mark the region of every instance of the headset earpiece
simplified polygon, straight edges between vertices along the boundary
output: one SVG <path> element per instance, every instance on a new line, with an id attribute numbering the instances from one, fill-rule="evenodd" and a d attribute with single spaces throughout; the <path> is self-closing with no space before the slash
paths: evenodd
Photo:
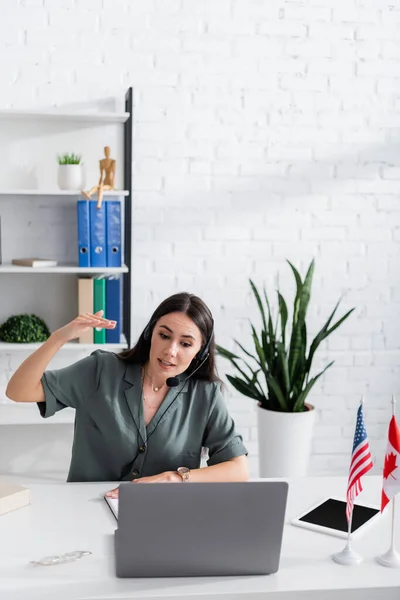
<path id="1" fill-rule="evenodd" d="M 152 328 L 152 324 L 150 321 L 146 326 L 143 332 L 143 338 L 146 340 L 150 340 L 151 336 Z"/>
<path id="2" fill-rule="evenodd" d="M 212 327 L 210 335 L 204 347 L 200 349 L 195 359 L 197 364 L 201 363 L 206 361 L 209 356 L 210 352 L 210 348 L 212 341 L 214 333 L 214 322 L 212 319 Z"/>

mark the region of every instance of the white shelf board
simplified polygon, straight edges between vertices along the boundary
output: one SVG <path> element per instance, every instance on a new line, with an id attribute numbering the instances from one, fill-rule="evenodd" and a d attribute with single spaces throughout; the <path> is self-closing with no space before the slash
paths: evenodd
<path id="1" fill-rule="evenodd" d="M 52 190 L 46 189 L 43 190 L 39 189 L 0 189 L 0 195 L 5 196 L 16 196 L 14 195 L 23 196 L 73 196 L 78 197 L 83 196 L 79 190 L 64 190 L 56 189 Z M 113 191 L 104 191 L 104 197 L 105 201 L 108 197 L 115 197 L 128 196 L 130 191 L 124 190 L 115 190 Z M 97 194 L 93 194 L 92 200 L 97 201 Z"/>
<path id="2" fill-rule="evenodd" d="M 53 121 L 51 120 L 101 123 L 125 123 L 130 116 L 130 113 L 124 112 L 87 112 L 52 110 L 30 110 L 8 109 L 2 109 L 0 112 L 0 119 L 5 120 L 44 120 Z"/>
<path id="3" fill-rule="evenodd" d="M 129 270 L 126 265 L 119 267 L 80 267 L 77 265 L 63 265 L 61 264 L 54 267 L 34 267 L 14 265 L 9 263 L 0 264 L 0 274 L 7 273 L 23 273 L 36 274 L 51 273 L 68 274 L 72 273 L 83 274 L 108 274 L 127 273 Z"/>
<path id="4" fill-rule="evenodd" d="M 97 350 L 103 350 L 110 351 L 126 349 L 127 345 L 126 339 L 123 334 L 119 344 L 115 343 L 111 344 L 106 343 L 104 344 L 91 344 L 81 343 L 73 341 L 66 344 L 58 351 L 60 352 L 86 350 L 92 351 Z M 8 343 L 0 341 L 0 352 L 3 352 L 19 350 L 24 351 L 35 350 L 40 347 L 43 343 Z"/>
<path id="5" fill-rule="evenodd" d="M 40 414 L 36 403 L 13 403 L 9 402 L 8 404 L 0 404 L 0 425 L 40 425 L 73 424 L 75 417 L 75 409 L 67 408 L 60 411 L 50 418 L 44 419 Z"/>

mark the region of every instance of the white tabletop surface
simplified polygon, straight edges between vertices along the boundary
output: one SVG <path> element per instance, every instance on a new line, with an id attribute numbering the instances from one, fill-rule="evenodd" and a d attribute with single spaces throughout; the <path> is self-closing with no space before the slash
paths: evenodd
<path id="1" fill-rule="evenodd" d="M 387 509 L 382 518 L 353 543 L 353 548 L 365 557 L 361 565 L 352 567 L 337 565 L 330 556 L 344 547 L 345 540 L 285 524 L 280 570 L 271 576 L 195 578 L 132 579 L 115 578 L 113 546 L 113 535 L 117 524 L 103 498 L 104 492 L 115 485 L 104 483 L 88 484 L 38 483 L 26 478 L 12 479 L 31 488 L 31 505 L 0 516 L 0 598 L 5 600 L 150 599 L 148 598 L 227 600 L 250 599 L 285 600 L 292 598 L 299 600 L 330 600 L 334 598 L 360 600 L 400 599 L 400 569 L 383 568 L 374 558 L 388 550 L 390 543 L 391 512 Z M 326 496 L 344 496 L 347 479 L 322 477 L 290 480 L 286 522 Z M 72 563 L 46 567 L 33 567 L 29 562 L 53 554 L 60 554 L 76 550 L 90 550 L 92 554 Z M 380 502 L 381 477 L 367 477 L 363 479 L 364 491 L 358 500 L 376 505 Z M 400 546 L 400 510 L 396 528 L 398 540 Z"/>

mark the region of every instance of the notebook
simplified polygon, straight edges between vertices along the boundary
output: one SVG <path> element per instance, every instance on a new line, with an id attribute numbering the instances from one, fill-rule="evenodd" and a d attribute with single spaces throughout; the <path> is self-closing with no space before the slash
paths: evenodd
<path id="1" fill-rule="evenodd" d="M 27 488 L 10 482 L 6 480 L 0 480 L 0 515 L 4 514 L 16 509 L 26 506 L 30 503 L 30 490 Z"/>
<path id="2" fill-rule="evenodd" d="M 113 498 L 105 496 L 104 497 L 110 509 L 117 520 L 118 520 L 118 498 Z"/>
<path id="3" fill-rule="evenodd" d="M 29 266 L 34 268 L 41 267 L 52 267 L 57 266 L 57 261 L 55 260 L 43 258 L 39 258 L 33 257 L 35 258 L 28 258 L 12 259 L 12 264 L 20 266 Z"/>

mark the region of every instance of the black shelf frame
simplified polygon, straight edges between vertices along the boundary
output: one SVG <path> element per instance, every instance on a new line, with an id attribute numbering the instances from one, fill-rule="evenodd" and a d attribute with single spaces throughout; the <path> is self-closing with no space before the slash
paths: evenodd
<path id="1" fill-rule="evenodd" d="M 133 137 L 133 88 L 129 87 L 125 95 L 125 112 L 129 113 L 129 117 L 124 124 L 124 189 L 128 191 L 128 196 L 125 197 L 124 228 L 124 249 L 125 263 L 128 268 L 128 272 L 123 274 L 123 332 L 127 341 L 128 348 L 131 348 L 131 285 L 132 273 L 131 269 L 132 233 L 132 169 L 133 151 L 132 147 Z"/>

